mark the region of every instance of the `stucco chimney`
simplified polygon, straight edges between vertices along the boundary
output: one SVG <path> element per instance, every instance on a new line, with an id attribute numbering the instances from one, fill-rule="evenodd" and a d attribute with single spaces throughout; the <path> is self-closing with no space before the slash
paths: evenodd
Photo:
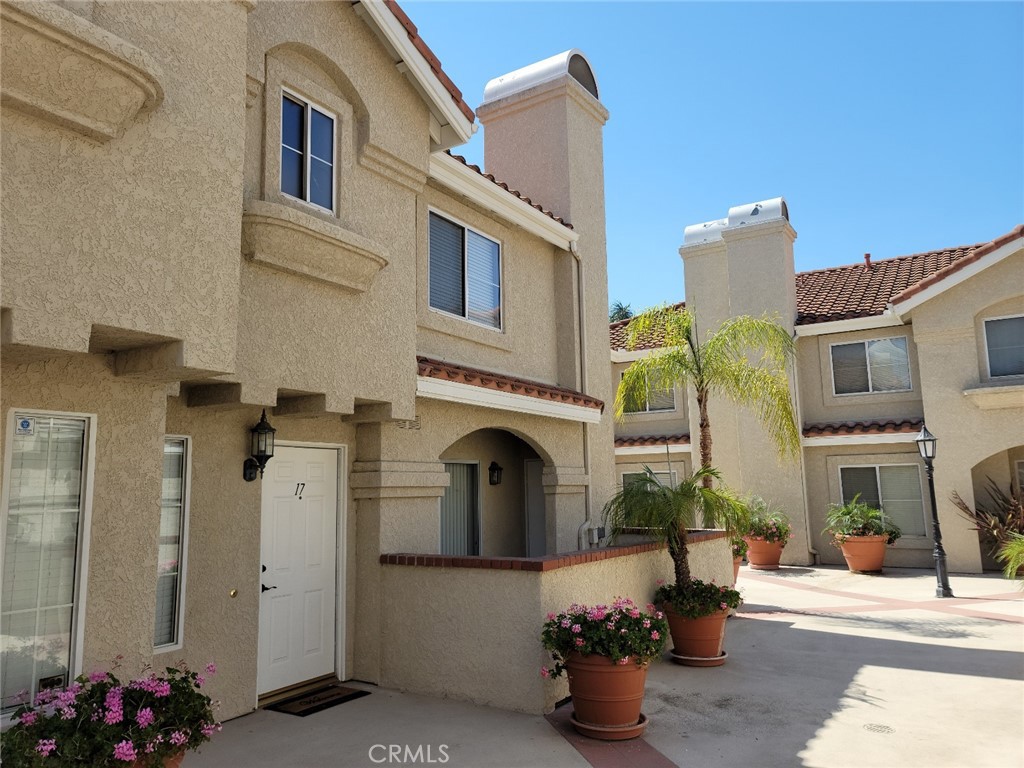
<path id="1" fill-rule="evenodd" d="M 608 371 L 610 354 L 607 330 L 608 303 L 603 152 L 603 128 L 609 113 L 600 101 L 597 81 L 586 55 L 574 48 L 489 81 L 477 114 L 484 127 L 486 171 L 571 223 L 579 235 L 577 259 L 565 254 L 555 260 L 556 291 L 564 299 L 557 307 L 559 384 L 583 389 L 608 404 L 602 422 L 590 429 L 592 509 L 597 517 L 602 503 L 614 488 L 613 459 L 607 446 L 612 444 L 611 403 L 614 396 Z M 582 296 L 583 314 L 577 312 L 576 294 Z"/>

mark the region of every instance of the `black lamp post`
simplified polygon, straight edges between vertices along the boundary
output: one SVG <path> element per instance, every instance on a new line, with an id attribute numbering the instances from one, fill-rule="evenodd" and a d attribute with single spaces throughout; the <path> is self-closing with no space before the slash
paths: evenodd
<path id="1" fill-rule="evenodd" d="M 250 457 L 245 460 L 243 468 L 243 476 L 246 481 L 255 481 L 257 473 L 262 477 L 266 465 L 273 456 L 276 429 L 271 426 L 266 417 L 266 413 L 264 408 L 259 422 L 250 430 L 251 434 Z"/>
<path id="2" fill-rule="evenodd" d="M 921 431 L 915 439 L 921 456 L 925 463 L 928 480 L 933 528 L 934 548 L 933 553 L 937 579 L 936 597 L 954 597 L 948 579 L 945 551 L 943 547 L 934 486 L 934 478 L 933 461 L 935 457 L 937 448 L 937 440 L 923 424 Z"/>

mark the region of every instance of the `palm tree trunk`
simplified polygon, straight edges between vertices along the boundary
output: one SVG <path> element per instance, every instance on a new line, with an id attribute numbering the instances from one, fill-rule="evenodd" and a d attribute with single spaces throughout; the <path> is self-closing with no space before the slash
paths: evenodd
<path id="1" fill-rule="evenodd" d="M 712 453 L 712 441 L 709 417 L 708 413 L 707 392 L 697 389 L 697 400 L 699 415 L 699 444 L 701 468 L 705 469 L 711 467 Z M 709 475 L 702 478 L 702 485 L 706 488 L 712 488 L 712 479 Z"/>
<path id="2" fill-rule="evenodd" d="M 680 526 L 677 541 L 669 541 L 669 551 L 673 561 L 674 566 L 675 580 L 677 585 L 683 585 L 688 584 L 691 580 L 691 574 L 688 559 L 688 535 L 685 526 Z"/>

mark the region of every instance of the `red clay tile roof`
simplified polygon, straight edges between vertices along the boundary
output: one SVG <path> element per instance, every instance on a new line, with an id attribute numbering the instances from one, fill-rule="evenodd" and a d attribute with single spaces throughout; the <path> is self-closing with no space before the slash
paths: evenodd
<path id="1" fill-rule="evenodd" d="M 573 405 L 597 409 L 603 412 L 604 403 L 600 400 L 572 390 L 459 365 L 424 357 L 417 356 L 418 375 L 514 394 Z"/>
<path id="2" fill-rule="evenodd" d="M 688 445 L 690 442 L 690 434 L 674 434 L 676 435 L 656 436 L 624 436 L 615 438 L 615 447 L 640 447 L 655 446 L 678 445 Z"/>
<path id="3" fill-rule="evenodd" d="M 611 349 L 622 350 L 628 349 L 627 342 L 627 327 L 631 321 L 630 319 L 610 323 L 609 329 Z M 633 348 L 637 350 L 656 349 L 664 345 L 663 335 L 649 335 L 637 340 L 638 344 Z M 685 308 L 685 302 L 680 302 L 671 306 L 673 310 L 680 311 Z"/>
<path id="4" fill-rule="evenodd" d="M 573 229 L 572 225 L 539 204 L 534 202 L 529 198 L 525 196 L 518 191 L 510 188 L 506 183 L 499 181 L 492 175 L 484 172 L 479 166 L 468 163 L 464 157 L 453 153 L 449 150 L 445 150 L 447 154 L 464 165 L 511 194 L 569 229 Z"/>
<path id="5" fill-rule="evenodd" d="M 459 109 L 471 123 L 475 121 L 475 113 L 464 100 L 461 92 L 443 70 L 439 60 L 426 43 L 419 35 L 417 27 L 395 0 L 384 0 L 384 4 L 404 27 L 412 44 L 422 55 L 439 81 L 449 93 Z"/>
<path id="6" fill-rule="evenodd" d="M 810 437 L 844 435 L 918 433 L 924 425 L 923 419 L 905 419 L 901 420 L 844 422 L 838 423 L 821 423 L 805 425 L 803 429 L 803 436 Z"/>

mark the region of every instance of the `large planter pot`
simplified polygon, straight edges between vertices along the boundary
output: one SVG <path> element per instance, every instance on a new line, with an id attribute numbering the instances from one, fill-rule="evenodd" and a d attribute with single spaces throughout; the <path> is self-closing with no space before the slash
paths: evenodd
<path id="1" fill-rule="evenodd" d="M 752 570 L 775 570 L 779 568 L 782 551 L 785 546 L 785 542 L 769 542 L 759 538 L 743 537 L 748 546 L 747 559 Z"/>
<path id="2" fill-rule="evenodd" d="M 607 740 L 620 740 L 634 738 L 642 734 L 648 723 L 641 711 L 648 665 L 638 666 L 631 661 L 625 665 L 617 664 L 610 658 L 598 655 L 583 656 L 573 652 L 566 661 L 569 687 L 574 709 L 571 720 L 577 731 L 590 737 Z"/>
<path id="3" fill-rule="evenodd" d="M 872 535 L 870 536 L 849 536 L 839 544 L 850 571 L 862 573 L 874 573 L 881 572 L 885 556 L 887 543 L 887 535 Z"/>
<path id="4" fill-rule="evenodd" d="M 161 762 L 154 760 L 152 756 L 145 756 L 138 759 L 131 763 L 129 768 L 180 768 L 185 756 L 185 751 L 181 751 L 177 753 L 166 757 Z"/>
<path id="5" fill-rule="evenodd" d="M 693 619 L 682 616 L 672 611 L 670 606 L 665 606 L 665 614 L 668 621 L 674 647 L 671 652 L 671 658 L 673 662 L 688 666 L 718 666 L 724 663 L 728 655 L 723 649 L 726 621 L 729 611 L 725 610 L 717 611 L 709 616 Z"/>
<path id="6" fill-rule="evenodd" d="M 734 580 L 733 584 L 735 584 L 738 579 L 739 572 L 741 565 L 743 559 L 742 556 L 736 556 L 733 560 L 733 566 Z"/>

